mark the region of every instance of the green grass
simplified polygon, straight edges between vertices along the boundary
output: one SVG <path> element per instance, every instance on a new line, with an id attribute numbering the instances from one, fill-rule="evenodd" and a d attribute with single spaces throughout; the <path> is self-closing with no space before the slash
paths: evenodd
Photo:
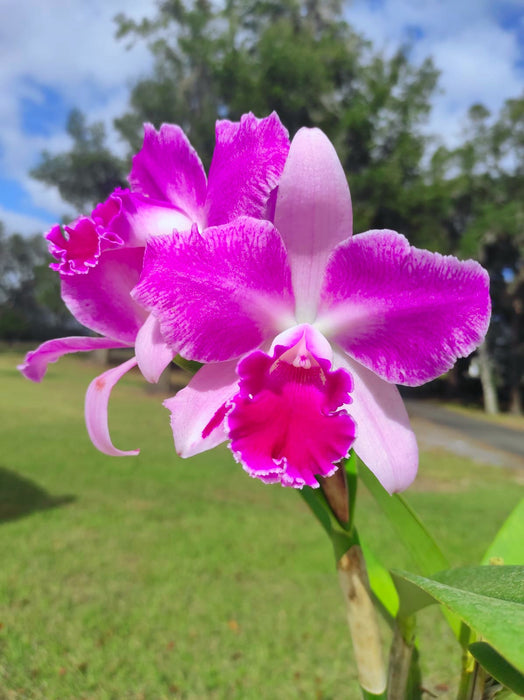
<path id="1" fill-rule="evenodd" d="M 90 445 L 83 423 L 83 395 L 88 382 L 101 370 L 89 362 L 67 357 L 51 367 L 41 386 L 26 381 L 13 369 L 20 357 L 8 353 L 0 355 L 0 698 L 79 699 L 203 699 L 358 698 L 349 639 L 329 542 L 293 490 L 265 486 L 248 477 L 235 463 L 225 447 L 185 461 L 175 457 L 166 409 L 161 406 L 161 397 L 146 393 L 139 375 L 130 374 L 115 389 L 109 409 L 113 442 L 122 449 L 142 448 L 140 457 L 123 459 L 104 457 Z M 454 564 L 476 562 L 522 491 L 522 473 L 480 466 L 442 453 L 423 453 L 420 476 L 407 497 L 441 541 Z M 438 698 L 450 698 L 459 660 L 458 649 L 435 608 L 420 615 L 425 684 Z M 357 520 L 391 566 L 410 567 L 409 559 L 365 491 L 360 496 Z"/>

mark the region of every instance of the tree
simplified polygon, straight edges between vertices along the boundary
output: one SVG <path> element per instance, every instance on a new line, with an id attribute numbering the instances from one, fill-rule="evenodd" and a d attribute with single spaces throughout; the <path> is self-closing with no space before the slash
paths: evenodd
<path id="1" fill-rule="evenodd" d="M 498 410 L 491 369 L 495 372 L 501 398 L 515 412 L 521 413 L 524 369 L 524 202 L 522 196 L 524 189 L 524 98 L 508 100 L 495 120 L 483 105 L 474 105 L 470 108 L 463 143 L 451 152 L 441 148 L 437 155 L 441 186 L 449 202 L 444 222 L 448 232 L 448 250 L 464 257 L 474 257 L 480 260 L 490 274 L 493 311 L 492 322 L 486 343 L 479 355 L 486 408 L 490 413 Z"/>
<path id="2" fill-rule="evenodd" d="M 214 148 L 213 125 L 217 117 L 237 120 L 246 110 L 262 116 L 276 110 L 292 136 L 300 126 L 319 126 L 333 142 L 349 180 L 353 197 L 355 229 L 392 228 L 406 234 L 412 243 L 435 250 L 480 258 L 490 270 L 494 302 L 494 323 L 487 347 L 502 389 L 515 409 L 519 407 L 522 358 L 522 264 L 517 264 L 522 252 L 522 190 L 524 137 L 522 100 L 510 100 L 495 121 L 481 105 L 470 109 L 468 130 L 459 149 L 438 148 L 428 163 L 429 138 L 422 132 L 439 75 L 429 58 L 416 66 L 410 59 L 409 47 L 402 47 L 392 56 L 384 56 L 354 31 L 344 17 L 342 0 L 225 0 L 220 4 L 205 0 L 161 0 L 156 15 L 138 22 L 118 16 L 118 36 L 132 42 L 146 41 L 155 58 L 153 74 L 137 82 L 131 93 L 129 111 L 114 122 L 133 154 L 142 146 L 143 122 L 181 124 L 207 167 Z M 80 208 L 104 199 L 115 185 L 123 182 L 124 163 L 109 152 L 101 125 L 88 126 L 81 114 L 73 113 L 68 126 L 74 141 L 72 151 L 52 157 L 47 154 L 35 174 L 46 182 L 57 184 L 64 198 Z"/>
<path id="3" fill-rule="evenodd" d="M 299 0 L 228 0 L 220 8 L 204 0 L 166 0 L 160 4 L 157 17 L 136 22 L 119 15 L 119 36 L 148 41 L 155 58 L 154 76 L 137 82 L 131 94 L 131 111 L 116 121 L 116 125 L 135 151 L 140 145 L 144 120 L 159 126 L 162 121 L 176 122 L 183 127 L 205 163 L 209 163 L 213 148 L 212 127 L 217 115 L 235 120 L 248 110 L 264 116 L 275 109 L 292 135 L 302 126 L 319 126 L 335 145 L 350 180 L 355 204 L 355 220 L 359 229 L 388 226 L 414 235 L 421 227 L 425 191 L 421 186 L 421 159 L 427 143 L 420 129 L 430 110 L 430 100 L 439 75 L 429 59 L 416 67 L 410 62 L 408 49 L 401 49 L 391 58 L 383 57 L 344 20 L 342 1 Z"/>
<path id="4" fill-rule="evenodd" d="M 58 275 L 48 267 L 50 259 L 45 241 L 41 235 L 26 237 L 15 233 L 7 236 L 4 226 L 0 223 L 0 338 L 7 341 L 35 339 L 39 340 L 68 333 L 72 330 L 78 333 L 79 326 L 65 307 L 60 296 L 60 281 Z"/>
<path id="5" fill-rule="evenodd" d="M 105 144 L 106 138 L 103 123 L 87 125 L 85 117 L 80 111 L 75 109 L 68 116 L 67 131 L 73 140 L 73 148 L 68 152 L 52 156 L 47 152 L 42 153 L 42 162 L 31 171 L 31 175 L 38 180 L 57 187 L 63 199 L 79 210 L 90 208 L 107 197 L 115 188 L 125 186 L 125 162 L 111 153 Z"/>

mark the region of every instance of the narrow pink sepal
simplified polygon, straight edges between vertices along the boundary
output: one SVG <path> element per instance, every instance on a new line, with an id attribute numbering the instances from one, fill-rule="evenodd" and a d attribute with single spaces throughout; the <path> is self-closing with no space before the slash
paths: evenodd
<path id="1" fill-rule="evenodd" d="M 304 128 L 298 131 L 291 144 L 289 155 L 279 185 L 275 213 L 275 225 L 281 234 L 288 252 L 292 274 L 293 287 L 297 304 L 297 322 L 313 322 L 318 304 L 321 284 L 328 257 L 337 244 L 352 235 L 352 209 L 350 193 L 345 174 L 332 144 L 321 130 Z"/>
<path id="2" fill-rule="evenodd" d="M 105 337 L 72 336 L 68 337 L 53 339 L 45 342 L 36 349 L 27 353 L 24 362 L 16 367 L 26 378 L 39 383 L 45 375 L 49 364 L 55 362 L 66 354 L 78 352 L 87 352 L 99 349 L 106 349 L 126 347 L 129 346 L 125 343 Z"/>
<path id="3" fill-rule="evenodd" d="M 133 190 L 157 200 L 171 203 L 193 221 L 203 225 L 202 219 L 207 187 L 205 172 L 198 156 L 180 126 L 164 123 L 157 132 L 152 124 L 144 124 L 144 144 L 140 152 L 134 156 L 132 168 L 129 178 Z"/>
<path id="4" fill-rule="evenodd" d="M 289 149 L 289 137 L 277 114 L 274 112 L 266 118 L 258 119 L 252 113 L 244 114 L 238 123 L 220 119 L 216 125 L 216 144 L 210 168 L 206 208 L 208 215 L 207 220 L 209 226 L 225 224 L 242 215 L 258 218 L 268 218 L 268 200 L 271 192 L 277 185 L 283 169 Z"/>
<path id="5" fill-rule="evenodd" d="M 100 375 L 91 382 L 87 390 L 85 400 L 85 418 L 87 430 L 90 438 L 95 447 L 103 453 L 112 456 L 134 456 L 139 454 L 139 450 L 122 451 L 114 447 L 110 437 L 108 425 L 108 404 L 111 392 L 113 388 L 123 375 L 137 365 L 137 361 L 134 357 L 120 365 L 107 371 Z"/>
<path id="6" fill-rule="evenodd" d="M 195 375 L 186 387 L 164 402 L 164 406 L 171 411 L 171 424 L 177 453 L 182 457 L 186 458 L 212 448 L 225 441 L 227 437 L 221 409 L 238 392 L 238 377 L 236 373 L 237 360 L 205 365 Z M 216 415 L 218 420 L 213 421 Z"/>
<path id="7" fill-rule="evenodd" d="M 481 343 L 488 328 L 491 308 L 488 273 L 474 260 L 465 261 L 412 247 L 405 237 L 393 231 L 381 230 L 359 234 L 339 245 L 331 255 L 324 282 L 321 305 L 317 325 L 327 337 L 341 345 L 348 354 L 389 382 L 416 386 L 436 378 L 451 368 L 458 358 L 467 356 Z"/>
<path id="8" fill-rule="evenodd" d="M 138 365 L 141 372 L 147 381 L 154 383 L 158 382 L 160 376 L 164 370 L 170 363 L 173 358 L 173 352 L 163 339 L 158 321 L 151 313 L 138 332 L 135 342 L 135 352 Z"/>
<path id="9" fill-rule="evenodd" d="M 404 491 L 414 480 L 418 467 L 418 447 L 404 404 L 396 386 L 386 382 L 364 367 L 341 352 L 335 352 L 334 366 L 346 368 L 354 379 L 353 402 L 347 408 L 357 425 L 357 436 L 353 447 L 357 454 L 389 493 Z"/>

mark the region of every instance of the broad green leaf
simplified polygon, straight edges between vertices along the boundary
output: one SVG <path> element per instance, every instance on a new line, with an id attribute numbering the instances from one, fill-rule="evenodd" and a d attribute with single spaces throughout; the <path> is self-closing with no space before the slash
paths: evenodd
<path id="1" fill-rule="evenodd" d="M 490 546 L 483 557 L 482 564 L 489 564 L 492 559 L 500 559 L 502 564 L 509 565 L 520 565 L 524 564 L 524 497 L 510 514 L 501 527 Z"/>
<path id="2" fill-rule="evenodd" d="M 488 643 L 480 641 L 472 643 L 469 647 L 469 651 L 483 668 L 494 678 L 503 685 L 519 695 L 524 696 L 524 675 L 518 671 L 515 667 L 510 664 L 497 652 Z"/>
<path id="3" fill-rule="evenodd" d="M 524 673 L 524 566 L 480 566 L 448 570 L 428 578 L 407 572 L 392 572 L 399 593 L 401 614 L 408 615 L 433 602 L 439 602 L 457 615 L 511 664 Z"/>
<path id="4" fill-rule="evenodd" d="M 394 619 L 397 615 L 399 607 L 399 601 L 398 594 L 389 571 L 383 566 L 366 544 L 361 538 L 361 545 L 366 564 L 371 589 L 373 593 L 389 615 Z"/>
<path id="5" fill-rule="evenodd" d="M 367 488 L 371 493 L 396 531 L 398 536 L 411 554 L 419 571 L 426 576 L 450 567 L 449 563 L 439 547 L 419 518 L 402 497 L 397 494 L 392 496 L 387 493 L 373 474 L 363 463 L 359 460 L 359 475 Z"/>
<path id="6" fill-rule="evenodd" d="M 351 450 L 349 458 L 345 461 L 344 466 L 346 470 L 348 486 L 350 520 L 349 526 L 352 527 L 354 518 L 358 481 L 358 460 L 354 450 Z"/>
<path id="7" fill-rule="evenodd" d="M 358 461 L 359 475 L 366 486 L 396 531 L 399 538 L 411 554 L 418 569 L 423 575 L 430 575 L 449 567 L 449 563 L 436 542 L 414 511 L 400 495 L 396 494 L 392 496 L 387 493 L 376 478 L 360 459 Z M 456 638 L 460 640 L 460 623 L 453 614 L 444 609 L 445 616 Z M 398 594 L 401 598 L 401 590 Z"/>

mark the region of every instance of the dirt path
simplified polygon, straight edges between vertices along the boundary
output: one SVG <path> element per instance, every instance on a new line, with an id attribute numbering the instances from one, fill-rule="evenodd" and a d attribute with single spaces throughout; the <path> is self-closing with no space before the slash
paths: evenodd
<path id="1" fill-rule="evenodd" d="M 484 420 L 470 417 L 445 408 L 430 401 L 408 399 L 405 403 L 415 432 L 421 448 L 442 448 L 461 456 L 467 457 L 479 462 L 498 466 L 524 469 L 524 433 Z"/>

